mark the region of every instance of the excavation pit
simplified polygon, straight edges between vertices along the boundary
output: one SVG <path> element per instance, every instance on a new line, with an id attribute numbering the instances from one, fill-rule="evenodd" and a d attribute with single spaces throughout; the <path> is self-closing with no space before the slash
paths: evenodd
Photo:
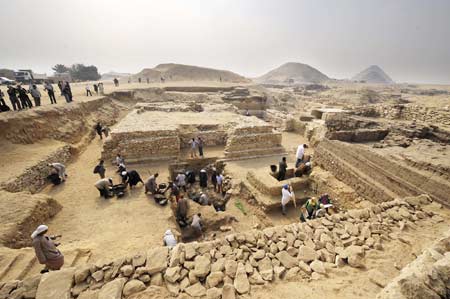
<path id="1" fill-rule="evenodd" d="M 102 158 L 106 160 L 111 160 L 119 153 L 127 157 L 127 162 L 139 162 L 175 159 L 181 156 L 183 151 L 190 149 L 192 138 L 202 137 L 205 147 L 223 147 L 224 151 L 220 154 L 221 158 L 230 160 L 270 155 L 283 154 L 285 151 L 281 144 L 282 138 L 281 133 L 276 132 L 271 125 L 255 117 L 248 117 L 229 112 L 205 111 L 201 112 L 171 111 L 149 111 L 138 107 L 127 115 L 113 130 L 110 137 L 106 140 L 103 147 Z"/>

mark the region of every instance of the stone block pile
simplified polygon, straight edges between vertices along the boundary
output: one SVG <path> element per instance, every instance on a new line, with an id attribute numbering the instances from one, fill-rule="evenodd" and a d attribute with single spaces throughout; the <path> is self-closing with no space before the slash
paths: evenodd
<path id="1" fill-rule="evenodd" d="M 365 253 L 370 250 L 381 250 L 385 242 L 399 237 L 398 230 L 413 228 L 422 218 L 437 217 L 433 212 L 422 210 L 421 205 L 429 203 L 427 195 L 385 202 L 373 207 L 336 214 L 304 223 L 298 223 L 227 235 L 225 238 L 207 242 L 181 243 L 171 249 L 164 247 L 151 248 L 147 253 L 142 253 L 112 261 L 103 261 L 75 269 L 69 268 L 63 271 L 51 272 L 43 275 L 39 284 L 33 284 L 36 296 L 25 297 L 39 299 L 54 298 L 51 294 L 58 294 L 59 298 L 72 298 L 121 299 L 144 290 L 150 286 L 160 286 L 173 296 L 220 298 L 233 298 L 237 295 L 251 293 L 252 285 L 263 285 L 275 281 L 289 279 L 326 279 L 332 268 L 347 266 L 365 268 Z M 14 282 L 10 284 L 4 284 L 0 290 L 1 298 L 22 298 L 16 295 L 25 291 L 31 294 L 29 287 L 25 288 L 25 282 Z"/>

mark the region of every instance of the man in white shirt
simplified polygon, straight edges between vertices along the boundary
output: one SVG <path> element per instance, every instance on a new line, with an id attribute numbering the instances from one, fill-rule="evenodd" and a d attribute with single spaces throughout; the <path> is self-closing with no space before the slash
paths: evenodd
<path id="1" fill-rule="evenodd" d="M 299 166 L 303 159 L 306 147 L 307 148 L 308 148 L 307 144 L 302 144 L 298 146 L 296 154 L 296 162 L 295 167 L 297 168 Z"/>
<path id="2" fill-rule="evenodd" d="M 293 193 L 290 191 L 292 191 L 289 185 L 285 184 L 282 189 L 282 196 L 281 200 L 282 212 L 283 215 L 286 215 L 286 206 L 289 202 L 293 196 Z"/>
<path id="3" fill-rule="evenodd" d="M 201 214 L 199 213 L 194 215 L 192 221 L 191 226 L 197 230 L 197 231 L 201 232 L 202 230 L 202 225 Z"/>
<path id="4" fill-rule="evenodd" d="M 217 192 L 220 194 L 222 194 L 223 190 L 223 179 L 224 179 L 222 174 L 219 173 L 216 177 L 217 185 L 218 189 L 217 187 Z"/>

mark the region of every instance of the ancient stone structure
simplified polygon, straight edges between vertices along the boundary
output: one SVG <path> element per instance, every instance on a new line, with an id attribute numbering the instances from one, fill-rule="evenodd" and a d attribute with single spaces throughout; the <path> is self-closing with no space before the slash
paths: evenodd
<path id="1" fill-rule="evenodd" d="M 341 181 L 354 188 L 359 195 L 371 201 L 376 202 L 387 201 L 398 197 L 409 196 L 413 196 L 425 193 L 429 194 L 433 199 L 445 205 L 450 205 L 448 194 L 450 194 L 450 184 L 446 181 L 438 177 L 428 177 L 422 173 L 404 165 L 393 159 L 389 160 L 382 156 L 362 146 L 354 144 L 348 144 L 338 141 L 325 140 L 320 142 L 315 151 L 314 163 L 331 172 Z"/>
<path id="2" fill-rule="evenodd" d="M 192 138 L 202 137 L 206 147 L 219 146 L 225 147 L 224 158 L 231 159 L 278 154 L 284 152 L 281 143 L 281 134 L 274 132 L 273 127 L 254 117 L 246 117 L 230 112 L 219 112 L 207 111 L 199 112 L 173 111 L 169 113 L 162 113 L 158 111 L 149 111 L 143 105 L 137 105 L 138 108 L 127 115 L 112 132 L 110 137 L 105 141 L 102 157 L 106 159 L 112 159 L 120 152 L 129 162 L 166 159 L 173 159 L 178 157 L 182 149 L 189 149 Z"/>
<path id="3" fill-rule="evenodd" d="M 373 207 L 336 214 L 304 223 L 294 223 L 288 225 L 227 235 L 224 239 L 218 239 L 211 242 L 179 244 L 173 248 L 161 247 L 150 248 L 147 253 L 138 253 L 122 258 L 44 274 L 21 281 L 13 281 L 1 285 L 0 294 L 4 299 L 21 298 L 26 294 L 26 298 L 44 299 L 51 298 L 81 298 L 114 299 L 121 299 L 145 290 L 149 286 L 160 286 L 173 297 L 185 292 L 190 298 L 216 294 L 215 298 L 232 296 L 251 293 L 252 285 L 259 285 L 281 279 L 290 279 L 296 277 L 324 279 L 330 268 L 348 266 L 360 268 L 365 266 L 365 253 L 370 250 L 382 250 L 385 240 L 400 238 L 398 234 L 404 225 L 418 224 L 423 219 L 437 216 L 420 208 L 431 200 L 425 196 L 385 202 Z"/>

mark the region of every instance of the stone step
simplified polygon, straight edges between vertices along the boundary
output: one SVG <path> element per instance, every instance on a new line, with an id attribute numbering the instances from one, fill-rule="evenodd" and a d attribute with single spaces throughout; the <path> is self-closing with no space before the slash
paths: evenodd
<path id="1" fill-rule="evenodd" d="M 19 257 L 19 255 L 13 255 L 15 256 L 7 255 L 2 255 L 4 254 L 0 255 L 0 281 L 5 281 L 5 279 L 4 279 L 15 263 L 16 261 Z"/>

